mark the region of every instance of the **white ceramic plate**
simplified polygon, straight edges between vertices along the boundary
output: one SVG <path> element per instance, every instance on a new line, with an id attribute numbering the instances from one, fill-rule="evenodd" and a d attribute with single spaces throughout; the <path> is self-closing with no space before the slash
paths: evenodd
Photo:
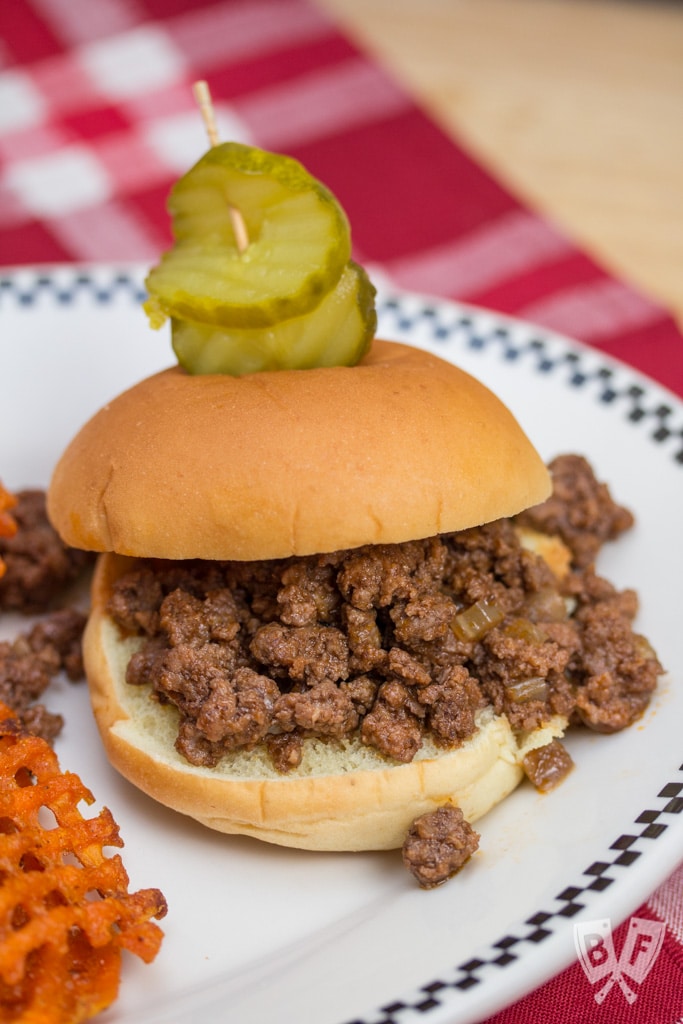
<path id="1" fill-rule="evenodd" d="M 252 840 L 216 835 L 151 802 L 112 772 L 104 758 L 91 720 L 85 686 L 57 681 L 47 703 L 68 719 L 57 748 L 64 766 L 77 772 L 120 822 L 132 888 L 158 886 L 169 900 L 163 949 L 152 967 L 127 958 L 120 998 L 102 1022 L 254 1024 L 284 1019 L 303 1024 L 463 1024 L 486 1017 L 535 987 L 574 959 L 573 922 L 609 917 L 616 926 L 674 869 L 683 848 L 683 646 L 679 640 L 683 556 L 679 525 L 683 504 L 683 406 L 675 397 L 633 372 L 563 338 L 486 312 L 406 295 L 380 303 L 380 333 L 439 353 L 483 379 L 510 405 L 545 457 L 569 450 L 586 454 L 619 499 L 637 512 L 637 527 L 604 553 L 599 568 L 620 586 L 635 585 L 643 598 L 639 626 L 651 639 L 670 673 L 641 724 L 609 738 L 577 733 L 568 743 L 578 767 L 557 792 L 544 797 L 525 786 L 481 822 L 482 848 L 459 878 L 432 892 L 419 891 L 395 854 L 312 854 L 269 847 Z M 56 456 L 86 417 L 125 386 L 173 360 L 167 337 L 150 333 L 139 305 L 142 277 L 137 268 L 25 270 L 0 280 L 0 474 L 7 486 L 46 485 Z M 6 636 L 22 624 L 7 615 L 0 624 Z"/>

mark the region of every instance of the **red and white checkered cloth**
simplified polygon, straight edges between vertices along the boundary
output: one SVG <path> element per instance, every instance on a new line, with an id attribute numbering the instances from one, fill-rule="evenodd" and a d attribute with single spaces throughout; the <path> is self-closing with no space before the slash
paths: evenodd
<path id="1" fill-rule="evenodd" d="M 199 76 L 208 79 L 216 102 L 220 137 L 249 141 L 296 156 L 338 194 L 351 217 L 357 258 L 383 271 L 397 286 L 485 305 L 567 333 L 617 356 L 683 395 L 683 340 L 672 318 L 658 304 L 609 275 L 544 218 L 526 208 L 429 120 L 407 93 L 344 37 L 314 5 L 300 0 L 9 0 L 0 5 L 1 50 L 0 107 L 0 264 L 155 259 L 170 237 L 164 201 L 172 181 L 202 154 L 207 145 L 189 85 Z"/>
<path id="2" fill-rule="evenodd" d="M 350 216 L 356 257 L 376 274 L 410 290 L 472 302 L 556 329 L 618 357 L 683 396 L 683 339 L 672 317 L 655 302 L 609 274 L 552 225 L 495 181 L 466 151 L 444 135 L 401 87 L 307 0 L 5 0 L 0 3 L 0 266 L 32 263 L 154 261 L 170 241 L 165 201 L 171 183 L 206 150 L 206 138 L 191 92 L 191 82 L 206 77 L 214 97 L 220 138 L 246 141 L 294 155 L 336 192 Z M 668 924 L 663 949 L 634 1008 L 611 1001 L 604 1019 L 619 1024 L 672 1024 L 683 1015 L 683 867 L 637 913 Z M 531 1020 L 566 1023 L 601 1019 L 589 985 L 577 964 L 492 1020 L 491 1024 L 517 1024 Z"/>

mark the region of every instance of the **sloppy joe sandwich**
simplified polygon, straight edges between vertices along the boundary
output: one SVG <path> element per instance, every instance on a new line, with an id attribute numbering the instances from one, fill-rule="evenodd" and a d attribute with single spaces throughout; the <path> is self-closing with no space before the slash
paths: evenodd
<path id="1" fill-rule="evenodd" d="M 589 676 L 578 654 L 583 627 L 572 621 L 571 551 L 556 533 L 542 541 L 536 524 L 518 525 L 513 517 L 550 496 L 551 475 L 511 414 L 488 390 L 451 364 L 404 346 L 378 341 L 358 367 L 264 373 L 246 377 L 192 376 L 177 367 L 150 378 L 107 405 L 79 433 L 58 463 L 49 492 L 50 517 L 68 544 L 107 553 L 99 560 L 84 653 L 95 714 L 111 763 L 152 797 L 217 829 L 316 850 L 400 847 L 414 817 L 451 801 L 471 823 L 511 792 L 525 775 L 524 762 L 533 749 L 549 747 L 576 712 L 580 682 Z M 656 661 L 644 668 L 654 686 Z"/>
<path id="2" fill-rule="evenodd" d="M 425 726 L 426 701 L 417 715 L 406 706 L 392 711 L 391 692 L 429 691 L 434 721 L 442 703 L 432 689 L 467 691 L 467 676 L 456 682 L 447 649 L 462 646 L 451 627 L 462 602 L 441 584 L 446 548 L 438 536 L 512 515 L 549 495 L 549 472 L 511 414 L 487 389 L 447 362 L 405 346 L 378 341 L 360 366 L 260 373 L 245 377 L 193 376 L 177 367 L 148 379 L 107 405 L 83 429 L 59 461 L 49 492 L 50 515 L 60 534 L 75 546 L 108 553 L 97 569 L 84 652 L 97 720 L 113 764 L 151 795 L 222 830 L 249 833 L 275 842 L 332 849 L 399 846 L 416 813 L 453 798 L 473 820 L 510 791 L 522 777 L 517 741 L 508 721 L 477 696 L 445 737 Z M 539 723 L 554 735 L 558 723 L 550 710 Z"/>
<path id="3" fill-rule="evenodd" d="M 170 206 L 177 223 L 177 245 L 148 279 L 148 311 L 155 327 L 169 317 L 180 364 L 139 383 L 101 409 L 74 438 L 55 469 L 47 500 L 51 520 L 66 543 L 100 553 L 83 649 L 94 713 L 110 761 L 122 774 L 156 800 L 213 828 L 303 849 L 358 850 L 404 847 L 404 858 L 422 885 L 436 885 L 458 869 L 477 846 L 471 824 L 511 793 L 526 774 L 539 789 L 552 788 L 572 767 L 559 738 L 576 721 L 605 732 L 628 724 L 641 714 L 661 668 L 648 644 L 633 633 L 634 596 L 619 594 L 592 571 L 594 553 L 631 523 L 584 460 L 570 455 L 547 467 L 511 412 L 487 388 L 449 362 L 409 346 L 374 340 L 374 289 L 352 261 L 346 223 L 327 191 L 287 159 L 235 146 L 212 149 L 173 191 Z M 245 215 L 249 259 L 231 236 L 225 189 Z M 293 245 L 300 228 L 303 257 L 291 265 L 279 248 Z"/>

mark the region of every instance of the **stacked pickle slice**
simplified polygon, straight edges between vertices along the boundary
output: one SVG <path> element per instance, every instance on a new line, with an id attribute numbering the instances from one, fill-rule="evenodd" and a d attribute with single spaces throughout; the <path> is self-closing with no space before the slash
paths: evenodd
<path id="1" fill-rule="evenodd" d="M 152 326 L 159 327 L 170 317 L 173 348 L 180 364 L 190 373 L 224 373 L 239 375 L 256 371 L 356 364 L 368 349 L 376 328 L 375 291 L 364 269 L 350 259 L 351 243 L 348 220 L 336 197 L 296 160 L 230 141 L 213 147 L 174 185 L 169 198 L 174 244 L 145 280 L 149 296 L 145 306 Z M 235 227 L 235 214 L 241 219 L 242 233 Z"/>

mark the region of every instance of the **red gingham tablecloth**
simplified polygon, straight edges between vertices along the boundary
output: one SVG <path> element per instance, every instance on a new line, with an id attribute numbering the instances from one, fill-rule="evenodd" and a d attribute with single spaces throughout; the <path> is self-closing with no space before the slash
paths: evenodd
<path id="1" fill-rule="evenodd" d="M 683 340 L 671 315 L 644 295 L 609 274 L 560 231 L 500 185 L 469 154 L 440 131 L 413 99 L 307 0 L 6 0 L 0 4 L 0 265 L 76 262 L 155 261 L 170 240 L 165 201 L 170 185 L 206 148 L 206 138 L 191 91 L 191 82 L 206 77 L 214 97 L 220 138 L 241 140 L 295 156 L 334 190 L 350 215 L 356 258 L 397 286 L 489 307 L 561 331 L 623 360 L 683 396 Z M 639 918 L 667 922 L 663 948 L 634 1005 L 612 999 L 599 1008 L 577 963 L 488 1023 L 604 1021 L 614 1024 L 674 1024 L 683 1018 L 683 866 L 636 912 Z M 623 948 L 626 922 L 615 933 L 615 948 Z"/>

